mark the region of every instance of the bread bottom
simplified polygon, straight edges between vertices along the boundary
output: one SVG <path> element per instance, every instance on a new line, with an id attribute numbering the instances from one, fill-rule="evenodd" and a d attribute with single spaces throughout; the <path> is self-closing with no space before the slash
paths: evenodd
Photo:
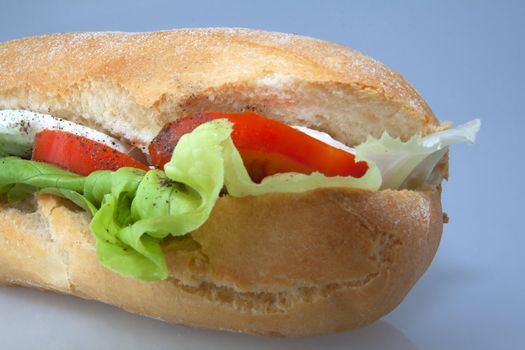
<path id="1" fill-rule="evenodd" d="M 256 197 L 234 198 L 226 196 L 219 199 L 208 221 L 190 236 L 166 240 L 164 247 L 170 270 L 170 279 L 158 282 L 147 282 L 125 278 L 102 267 L 96 259 L 94 241 L 88 229 L 90 217 L 66 201 L 49 195 L 37 195 L 33 207 L 13 208 L 4 203 L 0 208 L 0 283 L 47 289 L 115 305 L 131 312 L 185 325 L 275 336 L 306 336 L 344 331 L 371 323 L 389 312 L 398 305 L 431 262 L 440 240 L 443 222 L 439 192 L 387 191 L 374 192 L 333 189 L 320 189 L 302 194 L 272 194 Z"/>

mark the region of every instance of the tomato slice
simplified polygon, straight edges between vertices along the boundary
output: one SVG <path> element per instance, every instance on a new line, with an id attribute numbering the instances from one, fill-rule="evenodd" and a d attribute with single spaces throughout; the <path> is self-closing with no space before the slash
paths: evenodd
<path id="1" fill-rule="evenodd" d="M 308 174 L 317 171 L 327 176 L 350 176 L 358 178 L 363 176 L 369 168 L 365 161 L 356 162 L 354 155 L 325 143 L 283 123 L 273 120 L 252 112 L 234 113 L 227 113 L 208 112 L 200 114 L 190 115 L 167 124 L 149 146 L 150 153 L 153 165 L 161 168 L 170 160 L 174 147 L 181 137 L 203 123 L 211 120 L 225 118 L 233 123 L 232 139 L 241 156 L 246 167 L 252 179 L 256 182 L 260 182 L 264 177 L 283 172 L 297 172 Z"/>
<path id="2" fill-rule="evenodd" d="M 106 145 L 72 133 L 56 130 L 44 130 L 36 135 L 33 151 L 32 159 L 34 160 L 53 164 L 70 171 L 85 176 L 97 170 L 116 170 L 122 167 L 133 167 L 145 170 L 149 170 L 147 166 L 125 154 L 114 149 Z"/>
<path id="3" fill-rule="evenodd" d="M 190 115 L 168 123 L 163 127 L 159 133 L 153 140 L 148 147 L 151 159 L 151 164 L 159 168 L 163 168 L 165 164 L 171 160 L 171 157 L 175 147 L 181 137 L 186 134 L 189 133 L 199 125 L 212 120 L 211 118 L 204 114 L 196 114 L 194 115 Z"/>

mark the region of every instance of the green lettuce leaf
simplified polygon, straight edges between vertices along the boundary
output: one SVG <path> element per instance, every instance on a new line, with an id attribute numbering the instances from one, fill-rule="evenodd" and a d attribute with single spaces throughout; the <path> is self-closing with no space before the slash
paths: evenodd
<path id="1" fill-rule="evenodd" d="M 45 193 L 50 194 L 70 200 L 72 202 L 92 215 L 95 215 L 98 209 L 80 193 L 68 189 L 60 188 L 54 188 L 48 187 L 50 188 L 44 188 L 38 191 L 41 193 Z M 37 190 L 33 188 L 33 193 Z"/>
<path id="2" fill-rule="evenodd" d="M 0 158 L 0 193 L 6 192 L 12 187 L 17 184 L 23 184 L 39 188 L 44 188 L 48 187 L 68 189 L 74 191 L 82 193 L 84 184 L 84 177 L 72 173 L 57 167 L 49 164 L 26 160 L 15 157 Z"/>
<path id="3" fill-rule="evenodd" d="M 264 178 L 260 184 L 253 182 L 250 177 L 242 161 L 240 154 L 234 146 L 230 137 L 224 141 L 225 157 L 225 185 L 230 195 L 240 197 L 250 195 L 262 195 L 267 193 L 284 192 L 304 192 L 318 188 L 329 187 L 352 188 L 358 189 L 377 190 L 381 184 L 381 175 L 378 169 L 373 162 L 367 161 L 369 168 L 365 175 L 360 178 L 336 176 L 332 177 L 328 177 L 318 172 L 307 175 L 299 173 L 280 173 Z M 358 161 L 363 159 L 357 158 Z"/>
<path id="4" fill-rule="evenodd" d="M 32 150 L 32 146 L 31 137 L 24 133 L 19 131 L 18 128 L 8 127 L 8 125 L 3 124 L 0 119 L 0 156 L 5 156 L 9 155 L 13 156 L 30 157 Z"/>
<path id="5" fill-rule="evenodd" d="M 10 187 L 8 191 L 7 192 L 7 197 L 8 203 L 12 203 L 30 198 L 36 190 L 36 188 L 30 185 L 19 183 Z"/>
<path id="6" fill-rule="evenodd" d="M 131 168 L 122 168 L 116 171 L 97 171 L 86 177 L 76 175 L 51 165 L 12 157 L 0 158 L 0 191 L 11 193 L 15 199 L 37 190 L 66 198 L 93 214 L 90 228 L 96 240 L 97 256 L 102 265 L 125 276 L 146 280 L 167 279 L 168 271 L 161 245 L 162 239 L 168 235 L 181 236 L 198 228 L 207 220 L 223 187 L 233 196 L 260 195 L 271 192 L 301 192 L 320 187 L 347 187 L 377 190 L 381 183 L 380 173 L 373 163 L 369 163 L 369 171 L 362 178 L 328 177 L 318 173 L 307 175 L 291 173 L 275 175 L 267 178 L 260 184 L 254 183 L 249 176 L 240 156 L 231 139 L 232 125 L 226 120 L 216 120 L 202 125 L 181 138 L 164 170 L 152 170 L 147 172 Z"/>
<path id="7" fill-rule="evenodd" d="M 369 136 L 366 141 L 356 147 L 356 153 L 358 158 L 374 162 L 380 170 L 383 181 L 381 187 L 382 189 L 417 188 L 424 183 L 432 183 L 431 175 L 434 168 L 445 153 L 449 145 L 457 143 L 474 143 L 476 134 L 480 128 L 480 120 L 476 119 L 453 129 L 446 130 L 423 137 L 416 135 L 406 142 L 393 138 L 385 132 L 379 139 Z"/>
<path id="8" fill-rule="evenodd" d="M 146 280 L 167 279 L 168 271 L 161 245 L 162 239 L 168 235 L 181 236 L 198 228 L 207 220 L 223 187 L 233 196 L 261 195 L 272 192 L 302 192 L 321 187 L 343 187 L 376 190 L 381 186 L 387 188 L 397 188 L 409 179 L 421 180 L 427 177 L 450 143 L 472 141 L 480 123 L 470 124 L 423 138 L 416 137 L 405 143 L 392 138 L 386 134 L 379 140 L 369 138 L 367 142 L 357 147 L 357 159 L 368 161 L 369 171 L 362 178 L 342 177 L 327 177 L 319 173 L 308 175 L 294 173 L 278 174 L 266 178 L 259 184 L 252 181 L 231 138 L 232 124 L 226 120 L 216 120 L 202 125 L 180 139 L 170 161 L 165 166 L 165 171 L 153 170 L 147 172 L 131 168 L 122 168 L 116 171 L 96 171 L 85 178 L 51 165 L 12 157 L 0 158 L 0 193 L 7 193 L 8 200 L 18 200 L 26 197 L 37 190 L 66 198 L 93 214 L 90 228 L 96 240 L 97 256 L 102 265 L 125 276 Z"/>
<path id="9" fill-rule="evenodd" d="M 208 218 L 223 187 L 233 196 L 256 195 L 272 192 L 300 192 L 323 186 L 330 186 L 377 189 L 381 182 L 379 173 L 372 163 L 369 174 L 359 179 L 347 178 L 329 178 L 319 174 L 310 175 L 290 174 L 269 177 L 260 184 L 252 182 L 231 139 L 232 126 L 227 120 L 217 120 L 200 126 L 180 139 L 170 161 L 165 166 L 165 171 L 151 170 L 145 174 L 125 168 L 114 172 L 98 172 L 87 177 L 84 195 L 91 203 L 101 206 L 92 219 L 91 228 L 97 240 L 97 254 L 102 264 L 112 270 L 127 276 L 147 280 L 166 279 L 168 272 L 160 244 L 167 235 L 182 236 L 200 227 Z"/>
<path id="10" fill-rule="evenodd" d="M 91 227 L 97 239 L 97 253 L 100 261 L 107 267 L 127 276 L 148 280 L 164 279 L 169 275 L 160 245 L 161 240 L 168 235 L 179 236 L 194 230 L 203 224 L 207 219 L 223 186 L 223 178 L 222 141 L 231 134 L 231 125 L 224 129 L 219 122 L 203 125 L 181 139 L 174 152 L 171 161 L 165 165 L 165 172 L 158 170 L 151 170 L 140 178 L 116 179 L 110 186 L 108 178 L 122 170 L 108 174 L 103 178 L 87 179 L 85 196 L 95 203 L 101 203 L 101 208 L 94 216 Z"/>

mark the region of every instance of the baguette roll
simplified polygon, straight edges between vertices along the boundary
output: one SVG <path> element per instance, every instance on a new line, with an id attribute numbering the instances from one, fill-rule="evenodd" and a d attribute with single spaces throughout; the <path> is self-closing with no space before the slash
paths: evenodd
<path id="1" fill-rule="evenodd" d="M 162 246 L 169 265 L 169 279 L 153 283 L 127 278 L 103 268 L 96 258 L 94 240 L 89 230 L 90 216 L 66 200 L 41 193 L 23 203 L 0 202 L 0 283 L 58 291 L 108 303 L 139 314 L 181 324 L 276 336 L 305 336 L 338 332 L 369 324 L 394 309 L 428 267 L 438 247 L 443 225 L 439 186 L 425 186 L 417 190 L 389 190 L 373 191 L 327 188 L 301 193 L 275 193 L 237 198 L 226 195 L 219 198 L 206 224 L 187 236 L 165 239 Z M 424 100 L 401 76 L 372 59 L 344 47 L 300 36 L 243 29 L 193 29 L 146 33 L 71 33 L 28 38 L 0 44 L 0 109 L 21 109 L 50 114 L 88 126 L 144 149 L 165 123 L 190 113 L 207 111 L 232 112 L 251 110 L 283 122 L 323 131 L 351 147 L 363 142 L 369 134 L 378 138 L 384 131 L 405 141 L 417 133 L 425 135 L 442 128 Z M 442 179 L 448 175 L 447 156 L 435 170 Z"/>

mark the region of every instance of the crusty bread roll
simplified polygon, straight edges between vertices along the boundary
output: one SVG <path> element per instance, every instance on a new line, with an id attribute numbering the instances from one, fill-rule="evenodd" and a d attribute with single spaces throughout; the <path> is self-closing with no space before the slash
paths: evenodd
<path id="1" fill-rule="evenodd" d="M 0 202 L 0 282 L 53 290 L 116 305 L 132 312 L 186 325 L 232 330 L 264 335 L 301 336 L 344 331 L 373 322 L 397 306 L 431 262 L 439 243 L 443 222 L 439 188 L 428 187 L 417 191 L 363 191 L 344 189 L 321 189 L 299 194 L 271 194 L 245 198 L 220 197 L 208 221 L 188 237 L 165 239 L 164 248 L 170 269 L 170 279 L 156 283 L 125 278 L 102 267 L 96 259 L 93 239 L 88 228 L 90 217 L 67 201 L 47 195 L 36 195 L 33 201 L 14 205 Z M 51 114 L 93 127 L 144 148 L 166 122 L 192 112 L 253 110 L 275 119 L 324 131 L 351 147 L 363 141 L 370 134 L 378 137 L 384 130 L 405 140 L 417 132 L 425 134 L 439 129 L 437 118 L 415 90 L 398 74 L 358 52 L 329 43 L 299 36 L 241 29 L 196 29 L 146 33 L 103 33 L 61 34 L 23 39 L 0 44 L 0 109 L 24 109 Z M 446 176 L 446 159 L 438 169 Z"/>

